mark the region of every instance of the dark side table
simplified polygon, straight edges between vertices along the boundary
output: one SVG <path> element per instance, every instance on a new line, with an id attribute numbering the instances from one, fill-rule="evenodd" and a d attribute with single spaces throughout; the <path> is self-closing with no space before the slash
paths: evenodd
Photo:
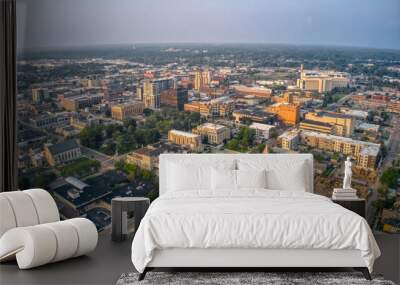
<path id="1" fill-rule="evenodd" d="M 130 233 L 135 233 L 150 204 L 149 198 L 141 197 L 118 197 L 112 199 L 111 203 L 112 211 L 111 209 L 112 219 L 112 241 L 122 241 L 126 239 Z M 129 229 L 129 224 L 132 224 L 132 219 L 133 221 L 134 227 L 133 231 Z"/>
<path id="2" fill-rule="evenodd" d="M 338 199 L 332 199 L 333 202 L 342 206 L 343 207 L 356 213 L 364 218 L 366 218 L 366 200 L 364 199 L 359 198 L 356 198 L 352 199 L 342 199 L 344 200 Z"/>

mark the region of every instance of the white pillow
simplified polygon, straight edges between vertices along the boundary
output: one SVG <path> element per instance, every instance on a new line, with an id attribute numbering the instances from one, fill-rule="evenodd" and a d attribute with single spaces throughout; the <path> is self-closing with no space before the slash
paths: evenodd
<path id="1" fill-rule="evenodd" d="M 267 188 L 270 189 L 306 192 L 307 184 L 307 180 L 305 168 L 305 162 L 288 163 L 283 169 L 279 167 L 268 169 L 267 174 Z"/>
<path id="2" fill-rule="evenodd" d="M 266 188 L 267 186 L 267 173 L 265 169 L 261 170 L 238 170 L 236 171 L 237 181 L 237 187 L 238 189 L 249 188 Z"/>
<path id="3" fill-rule="evenodd" d="M 210 184 L 210 179 L 205 179 L 209 174 L 209 168 L 208 170 L 204 167 L 191 167 L 188 165 L 173 163 L 169 163 L 168 176 L 168 190 L 173 191 L 186 191 L 204 189 L 209 189 L 211 185 Z"/>
<path id="4" fill-rule="evenodd" d="M 276 161 L 267 163 L 261 160 L 243 161 L 238 160 L 238 166 L 239 170 L 249 170 L 256 171 L 262 169 L 266 169 L 266 174 L 267 188 L 273 190 L 301 191 L 306 192 L 308 180 L 305 173 L 307 173 L 305 161 L 292 161 L 282 160 L 276 159 Z"/>
<path id="5" fill-rule="evenodd" d="M 236 170 L 230 169 L 221 169 L 213 167 L 211 169 L 211 178 L 212 187 L 211 185 L 212 190 L 216 192 L 221 190 L 232 191 L 236 190 Z"/>
<path id="6" fill-rule="evenodd" d="M 236 161 L 219 161 L 215 163 L 212 167 L 209 165 L 197 165 L 189 161 L 180 163 L 170 161 L 167 165 L 167 174 L 168 174 L 166 186 L 167 191 L 190 191 L 194 190 L 201 191 L 212 191 L 211 172 L 212 168 L 220 169 L 235 169 L 236 165 Z"/>

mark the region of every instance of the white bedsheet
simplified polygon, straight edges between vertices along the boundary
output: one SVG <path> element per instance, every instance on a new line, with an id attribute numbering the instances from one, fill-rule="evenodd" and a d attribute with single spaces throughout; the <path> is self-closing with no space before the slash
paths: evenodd
<path id="1" fill-rule="evenodd" d="M 359 249 L 367 267 L 372 271 L 374 260 L 381 254 L 367 222 L 360 216 L 334 203 L 325 197 L 309 193 L 289 191 L 257 190 L 242 191 L 222 193 L 220 197 L 204 195 L 200 197 L 197 193 L 188 191 L 163 195 L 154 201 L 143 219 L 134 238 L 132 246 L 132 261 L 136 269 L 141 273 L 152 258 L 155 249 L 176 248 L 259 248 L 320 249 Z"/>

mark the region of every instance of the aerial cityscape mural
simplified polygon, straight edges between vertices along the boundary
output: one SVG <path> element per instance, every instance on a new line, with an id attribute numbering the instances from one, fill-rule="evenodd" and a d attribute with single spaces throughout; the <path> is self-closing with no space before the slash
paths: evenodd
<path id="1" fill-rule="evenodd" d="M 20 49 L 18 64 L 18 114 L 19 188 L 42 187 L 55 196 L 62 218 L 85 216 L 93 221 L 100 231 L 111 223 L 111 198 L 119 196 L 146 196 L 153 200 L 158 196 L 158 156 L 163 153 L 311 153 L 314 157 L 314 174 L 315 192 L 330 197 L 334 188 L 342 186 L 345 160 L 349 156 L 352 161 L 352 186 L 359 196 L 367 199 L 369 223 L 373 229 L 389 232 L 400 232 L 400 49 L 364 47 L 366 48 L 319 45 L 251 43 L 137 43 L 46 48 Z"/>

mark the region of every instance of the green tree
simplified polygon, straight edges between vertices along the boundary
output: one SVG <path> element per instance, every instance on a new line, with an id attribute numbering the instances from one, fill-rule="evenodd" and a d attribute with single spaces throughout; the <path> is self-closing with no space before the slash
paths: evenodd
<path id="1" fill-rule="evenodd" d="M 147 196 L 150 200 L 151 202 L 155 200 L 157 198 L 158 198 L 159 195 L 157 190 L 154 189 L 150 191 Z"/>
<path id="2" fill-rule="evenodd" d="M 96 126 L 98 127 L 87 128 L 83 129 L 79 135 L 80 140 L 82 145 L 86 146 L 90 148 L 97 149 L 101 146 L 102 142 L 103 136 L 102 132 L 103 130 L 101 126 Z"/>
<path id="3" fill-rule="evenodd" d="M 133 130 L 135 129 L 137 125 L 136 120 L 132 118 L 127 118 L 129 119 L 124 120 L 123 125 L 124 123 L 124 127 L 128 129 L 129 128 L 131 127 Z"/>
<path id="4" fill-rule="evenodd" d="M 34 187 L 40 188 L 44 188 L 44 189 L 48 188 L 50 183 L 56 179 L 56 175 L 52 172 L 43 172 L 45 171 L 37 173 L 37 174 L 33 179 L 32 185 L 34 185 Z"/>
<path id="5" fill-rule="evenodd" d="M 98 171 L 101 165 L 99 161 L 95 160 L 92 160 L 85 157 L 83 157 L 67 165 L 62 168 L 61 173 L 64 177 L 71 176 L 76 176 L 81 177 L 89 175 Z"/>
<path id="6" fill-rule="evenodd" d="M 262 153 L 264 150 L 266 146 L 266 144 L 264 143 L 260 143 L 262 144 L 258 144 L 256 148 L 257 153 Z"/>
<path id="7" fill-rule="evenodd" d="M 149 181 L 153 181 L 155 177 L 154 173 L 152 171 L 146 170 L 142 170 L 141 172 L 141 176 L 144 180 Z"/>
<path id="8" fill-rule="evenodd" d="M 399 169 L 393 168 L 394 167 L 389 167 L 383 172 L 380 178 L 380 182 L 390 188 L 394 188 L 397 184 L 397 182 L 400 177 L 400 173 Z"/>
<path id="9" fill-rule="evenodd" d="M 19 189 L 27 189 L 31 188 L 31 186 L 30 179 L 28 177 L 24 176 L 20 176 L 18 179 L 18 185 Z"/>
<path id="10" fill-rule="evenodd" d="M 151 113 L 152 115 L 154 111 L 148 108 L 146 108 L 143 110 L 143 114 L 147 117 L 151 115 Z"/>
<path id="11" fill-rule="evenodd" d="M 239 150 L 239 140 L 235 138 L 233 139 L 232 139 L 227 143 L 226 147 L 229 149 L 237 151 Z"/>

